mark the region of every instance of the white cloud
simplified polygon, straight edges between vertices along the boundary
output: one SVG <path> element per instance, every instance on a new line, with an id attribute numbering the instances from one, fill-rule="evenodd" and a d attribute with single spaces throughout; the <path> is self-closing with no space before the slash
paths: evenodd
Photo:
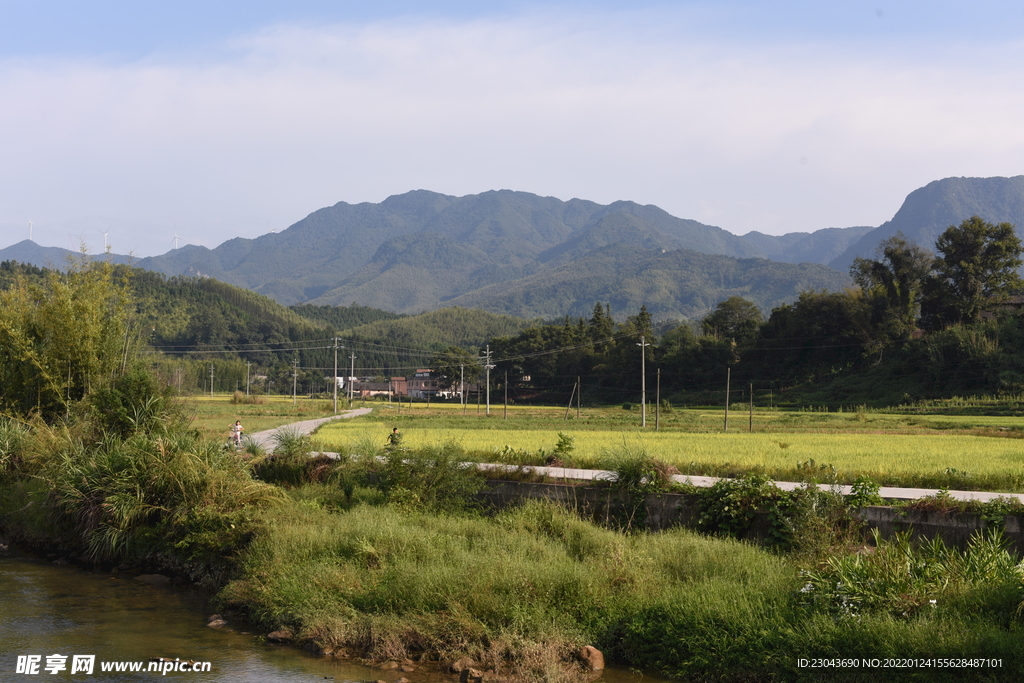
<path id="1" fill-rule="evenodd" d="M 186 241 L 214 246 L 225 239 L 282 228 L 311 211 L 337 201 L 379 201 L 388 195 L 422 187 L 455 195 L 504 188 L 606 202 L 628 198 L 733 230 L 774 232 L 882 222 L 890 217 L 908 191 L 948 175 L 1015 175 L 1024 171 L 1024 94 L 1019 46 L 974 47 L 968 58 L 958 52 L 844 44 L 752 44 L 700 37 L 699 25 L 687 30 L 651 24 L 653 14 L 590 16 L 548 13 L 511 20 L 274 27 L 234 39 L 207 53 L 155 55 L 134 64 L 8 61 L 0 64 L 0 88 L 8 105 L 0 109 L 0 135 L 7 162 L 0 171 L 0 225 L 37 224 L 37 241 L 65 246 L 64 233 L 109 226 L 116 251 L 164 252 L 175 229 Z M 21 240 L 25 231 L 0 227 L 0 244 Z M 47 239 L 48 225 L 61 232 Z"/>

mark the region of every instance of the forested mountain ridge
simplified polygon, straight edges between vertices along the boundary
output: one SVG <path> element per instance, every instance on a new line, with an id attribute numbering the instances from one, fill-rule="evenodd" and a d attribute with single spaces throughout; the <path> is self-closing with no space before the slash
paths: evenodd
<path id="1" fill-rule="evenodd" d="M 627 310 L 642 302 L 661 316 L 700 311 L 733 294 L 748 295 L 766 311 L 784 296 L 791 300 L 800 289 L 836 289 L 850 283 L 846 276 L 854 257 L 872 257 L 879 243 L 897 232 L 929 249 L 941 230 L 975 214 L 991 221 L 1024 224 L 1024 176 L 1012 178 L 946 178 L 911 193 L 892 220 L 875 229 L 865 226 L 772 236 L 754 231 L 740 237 L 722 229 L 673 216 L 655 206 L 620 201 L 605 205 L 581 199 L 565 200 L 506 190 L 456 197 L 420 190 L 393 196 L 379 203 L 339 204 L 317 210 L 285 230 L 251 239 L 234 238 L 213 249 L 189 245 L 156 257 L 138 260 L 133 265 L 169 275 L 208 276 L 259 292 L 285 305 L 306 302 L 318 305 L 358 304 L 410 315 L 458 303 L 531 317 L 580 313 L 596 300 L 619 300 Z M 693 252 L 739 259 L 771 259 L 755 268 L 761 273 L 747 284 L 701 281 L 695 275 Z M 11 258 L 37 265 L 59 266 L 60 255 L 70 253 L 24 241 L 0 252 L 0 259 Z M 602 271 L 611 258 L 627 291 L 613 298 L 614 283 L 586 272 L 591 263 Z M 676 253 L 676 270 L 651 265 L 650 252 Z M 565 273 L 577 273 L 591 284 L 569 281 Z M 729 268 L 737 272 L 754 265 L 737 263 Z M 833 272 L 806 264 L 829 264 Z M 128 257 L 108 256 L 116 263 Z M 566 286 L 577 294 L 567 297 Z"/>

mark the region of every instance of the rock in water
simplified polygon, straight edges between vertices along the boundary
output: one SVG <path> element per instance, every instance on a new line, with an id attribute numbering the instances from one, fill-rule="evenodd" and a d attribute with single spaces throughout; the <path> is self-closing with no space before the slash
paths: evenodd
<path id="1" fill-rule="evenodd" d="M 589 645 L 584 647 L 579 651 L 578 655 L 585 668 L 590 671 L 602 671 L 605 667 L 604 657 L 602 652 L 594 647 Z"/>

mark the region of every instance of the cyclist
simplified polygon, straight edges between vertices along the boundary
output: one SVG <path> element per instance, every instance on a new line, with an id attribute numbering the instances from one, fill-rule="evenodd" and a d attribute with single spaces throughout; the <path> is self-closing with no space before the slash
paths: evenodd
<path id="1" fill-rule="evenodd" d="M 240 421 L 236 421 L 231 427 L 231 439 L 233 444 L 236 449 L 241 447 L 242 443 L 243 426 L 241 425 Z"/>

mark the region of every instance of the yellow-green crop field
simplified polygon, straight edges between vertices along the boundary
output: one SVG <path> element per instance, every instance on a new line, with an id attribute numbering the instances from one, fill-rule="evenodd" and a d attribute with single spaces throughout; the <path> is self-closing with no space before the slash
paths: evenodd
<path id="1" fill-rule="evenodd" d="M 1024 440 L 1007 436 L 1019 436 L 1020 418 L 1004 417 L 862 415 L 777 413 L 755 419 L 755 431 L 748 434 L 746 414 L 731 424 L 730 432 L 722 433 L 722 411 L 674 411 L 671 420 L 663 420 L 663 431 L 641 430 L 635 425 L 635 416 L 620 410 L 590 411 L 589 419 L 563 421 L 564 409 L 526 409 L 503 420 L 500 406 L 490 418 L 462 417 L 448 407 L 424 411 L 418 406 L 412 411 L 379 410 L 367 417 L 333 423 L 322 428 L 317 438 L 327 446 L 349 452 L 365 444 L 382 446 L 393 425 L 401 428 L 404 446 L 414 449 L 446 442 L 457 442 L 471 459 L 541 464 L 554 450 L 560 431 L 571 436 L 575 446 L 568 463 L 580 467 L 600 467 L 625 447 L 635 451 L 638 447 L 687 474 L 720 476 L 755 472 L 790 481 L 812 478 L 850 483 L 862 474 L 884 485 L 924 486 L 1024 492 Z"/>

